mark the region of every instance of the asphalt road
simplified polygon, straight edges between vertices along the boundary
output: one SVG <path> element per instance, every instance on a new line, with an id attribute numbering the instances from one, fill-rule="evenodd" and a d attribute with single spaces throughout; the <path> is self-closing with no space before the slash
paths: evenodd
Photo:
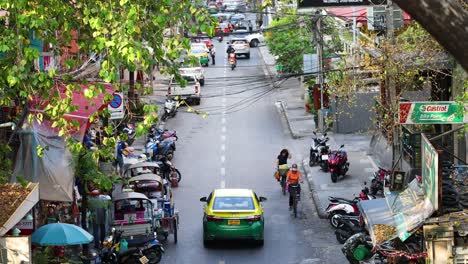
<path id="1" fill-rule="evenodd" d="M 340 251 L 333 232 L 325 220 L 318 219 L 313 208 L 309 193 L 305 191 L 299 206 L 299 217 L 295 220 L 288 209 L 288 198 L 281 194 L 279 184 L 273 179 L 274 161 L 280 150 L 286 147 L 293 151 L 293 162 L 300 163 L 302 157 L 294 154 L 302 151 L 304 141 L 295 141 L 287 133 L 277 112 L 275 104 L 275 92 L 265 75 L 265 68 L 258 49 L 251 48 L 251 59 L 238 58 L 238 67 L 232 72 L 228 65 L 225 40 L 221 43 L 213 39 L 217 51 L 216 64 L 205 68 L 206 85 L 201 89 L 202 98 L 201 105 L 193 107 L 203 113 L 208 112 L 206 118 L 186 111 L 183 107 L 176 117 L 167 121 L 166 128 L 176 129 L 179 139 L 175 156 L 173 162 L 182 173 L 182 180 L 178 188 L 174 189 L 176 207 L 180 213 L 179 244 L 174 244 L 172 236 L 164 242 L 166 253 L 163 257 L 163 263 L 213 263 L 220 264 L 243 263 L 344 263 L 344 259 Z M 265 243 L 263 247 L 258 247 L 246 241 L 220 242 L 210 248 L 204 248 L 202 241 L 202 204 L 198 198 L 208 195 L 214 188 L 251 188 L 260 196 L 268 197 L 268 201 L 264 203 L 265 221 Z"/>

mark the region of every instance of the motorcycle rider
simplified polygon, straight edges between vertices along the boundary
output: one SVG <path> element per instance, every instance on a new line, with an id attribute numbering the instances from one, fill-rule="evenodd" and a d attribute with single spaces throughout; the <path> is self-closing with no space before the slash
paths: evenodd
<path id="1" fill-rule="evenodd" d="M 230 55 L 228 54 L 235 53 L 235 50 L 232 46 L 232 44 L 229 44 L 226 53 L 227 51 L 228 56 Z"/>
<path id="2" fill-rule="evenodd" d="M 300 186 L 299 182 L 301 181 L 301 174 L 298 170 L 298 167 L 296 163 L 292 164 L 291 169 L 292 170 L 288 171 L 286 180 L 289 186 L 293 185 L 297 185 L 297 190 L 296 190 L 300 195 Z M 293 194 L 290 189 L 289 192 L 290 193 L 289 200 L 289 209 L 292 210 L 293 200 Z"/>

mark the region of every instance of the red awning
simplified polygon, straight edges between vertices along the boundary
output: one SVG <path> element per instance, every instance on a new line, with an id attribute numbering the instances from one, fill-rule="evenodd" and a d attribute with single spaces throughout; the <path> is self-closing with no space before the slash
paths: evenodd
<path id="1" fill-rule="evenodd" d="M 81 91 L 73 91 L 73 106 L 77 106 L 78 109 L 68 114 L 64 114 L 64 118 L 70 120 L 75 120 L 79 123 L 80 129 L 77 131 L 71 132 L 74 136 L 78 136 L 78 140 L 82 140 L 86 131 L 89 126 L 89 118 L 98 111 L 107 107 L 108 102 L 104 102 L 104 98 L 105 94 L 100 94 L 95 98 L 91 99 L 87 99 L 84 95 L 85 90 L 91 85 L 95 85 L 98 83 L 89 83 L 87 84 L 80 84 L 81 88 Z M 53 136 L 57 136 L 59 129 L 57 128 L 51 128 L 52 122 L 44 119 L 42 123 L 33 127 L 43 134 Z M 41 113 L 45 107 L 50 103 L 42 98 L 37 97 L 30 101 L 30 112 L 35 113 Z M 105 86 L 106 94 L 112 94 L 116 91 L 109 83 L 99 83 Z M 67 96 L 65 93 L 66 89 L 64 84 L 56 88 L 60 93 L 61 98 L 66 98 Z"/>

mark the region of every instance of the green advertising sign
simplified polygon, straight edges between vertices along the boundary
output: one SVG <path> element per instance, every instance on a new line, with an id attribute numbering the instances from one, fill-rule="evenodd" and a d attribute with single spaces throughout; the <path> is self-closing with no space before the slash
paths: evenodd
<path id="1" fill-rule="evenodd" d="M 438 192 L 438 154 L 436 150 L 424 134 L 422 134 L 421 150 L 422 162 L 422 176 L 423 186 L 424 192 L 426 199 L 429 199 L 434 208 L 434 210 L 438 210 L 439 193 Z"/>
<path id="2" fill-rule="evenodd" d="M 451 101 L 445 102 L 401 102 L 399 105 L 399 123 L 404 124 L 449 124 L 468 123 L 468 116 L 464 115 L 465 109 L 460 105 L 455 102 Z"/>

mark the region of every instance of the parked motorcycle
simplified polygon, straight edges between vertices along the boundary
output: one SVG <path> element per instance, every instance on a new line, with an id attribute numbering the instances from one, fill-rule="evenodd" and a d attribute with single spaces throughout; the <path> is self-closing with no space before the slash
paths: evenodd
<path id="1" fill-rule="evenodd" d="M 165 158 L 163 158 L 156 162 L 159 165 L 162 176 L 169 182 L 171 182 L 172 187 L 176 187 L 178 186 L 178 182 L 180 182 L 182 177 L 180 172 L 173 164 L 173 163 Z"/>
<path id="2" fill-rule="evenodd" d="M 176 130 L 171 130 L 158 128 L 154 125 L 153 125 L 150 130 L 150 132 L 147 136 L 158 140 L 163 140 L 167 138 L 174 137 L 176 141 L 178 138 Z"/>
<path id="3" fill-rule="evenodd" d="M 127 143 L 130 145 L 132 145 L 135 139 L 135 137 L 136 133 L 134 124 L 128 123 L 127 123 L 122 130 L 123 133 L 127 134 L 128 140 L 127 138 Z"/>
<path id="4" fill-rule="evenodd" d="M 341 145 L 339 150 L 331 151 L 328 155 L 328 165 L 331 175 L 331 179 L 333 183 L 337 182 L 339 176 L 345 176 L 348 170 L 350 165 L 348 161 L 347 154 L 342 148 L 344 148 L 344 145 Z"/>
<path id="5" fill-rule="evenodd" d="M 357 233 L 364 232 L 366 232 L 365 224 L 364 223 L 360 216 L 335 215 L 338 226 L 336 230 L 335 231 L 335 235 L 337 240 L 340 244 L 344 244 L 348 238 Z"/>
<path id="6" fill-rule="evenodd" d="M 370 194 L 365 182 L 364 187 L 359 194 L 360 195 L 352 200 L 346 199 L 345 198 L 335 197 L 330 196 L 328 199 L 329 200 L 329 204 L 326 209 L 326 213 L 330 223 L 332 227 L 336 228 L 340 226 L 335 216 L 338 215 L 352 215 L 356 216 L 360 214 L 359 210 L 357 206 L 357 203 L 362 200 L 371 200 L 376 198 Z"/>
<path id="7" fill-rule="evenodd" d="M 233 69 L 234 71 L 234 69 L 236 66 L 237 62 L 235 53 L 230 53 L 229 56 L 229 63 L 232 71 Z"/>
<path id="8" fill-rule="evenodd" d="M 374 177 L 371 182 L 370 191 L 371 195 L 375 195 L 380 191 L 381 191 L 383 195 L 383 190 L 384 186 L 388 186 L 390 183 L 390 179 L 391 171 L 379 167 L 379 171 L 374 172 Z"/>
<path id="9" fill-rule="evenodd" d="M 178 107 L 178 102 L 169 97 L 167 97 L 165 103 L 164 108 L 164 112 L 161 118 L 162 121 L 166 121 L 169 117 L 175 117 L 176 113 L 177 115 Z"/>
<path id="10" fill-rule="evenodd" d="M 156 161 L 160 159 L 161 156 L 165 157 L 169 160 L 172 160 L 174 153 L 175 148 L 175 144 L 172 138 L 165 139 L 164 141 L 160 142 L 160 141 L 153 138 L 148 138 L 148 140 L 145 147 L 146 147 L 146 153 L 148 153 L 152 161 Z"/>
<path id="11" fill-rule="evenodd" d="M 153 239 L 143 240 L 139 243 L 131 244 L 132 248 L 125 251 L 121 250 L 122 230 L 116 231 L 114 227 L 111 235 L 105 238 L 103 242 L 103 248 L 101 254 L 102 263 L 116 264 L 125 263 L 160 263 L 164 249 L 160 243 L 157 239 Z"/>
<path id="12" fill-rule="evenodd" d="M 330 139 L 326 137 L 327 135 L 328 134 L 324 133 L 321 138 L 318 138 L 316 132 L 314 131 L 315 138 L 313 138 L 313 142 L 310 148 L 309 165 L 311 167 L 315 165 L 317 163 L 322 163 L 322 157 L 326 158 L 326 159 L 328 163 L 328 156 L 325 154 L 328 154 L 329 150 L 329 146 L 326 145 L 326 142 Z"/>

